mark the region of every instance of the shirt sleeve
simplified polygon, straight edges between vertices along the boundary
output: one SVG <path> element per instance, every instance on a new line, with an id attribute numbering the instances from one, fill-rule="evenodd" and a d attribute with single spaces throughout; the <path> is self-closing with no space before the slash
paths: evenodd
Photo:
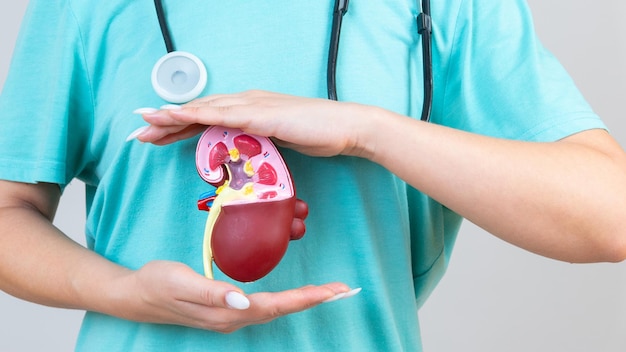
<path id="1" fill-rule="evenodd" d="M 89 160 L 88 142 L 93 120 L 93 101 L 82 49 L 81 34 L 69 3 L 65 1 L 31 0 L 24 18 L 7 79 L 0 96 L 0 179 L 30 183 L 41 182 L 57 183 L 62 187 L 81 174 Z"/>
<path id="2" fill-rule="evenodd" d="M 454 37 L 444 84 L 439 96 L 439 123 L 475 133 L 511 139 L 534 141 L 554 141 L 584 130 L 605 127 L 578 90 L 572 79 L 557 59 L 542 46 L 536 35 L 530 10 L 524 0 L 486 0 L 476 1 L 464 0 L 461 6 L 455 27 Z"/>

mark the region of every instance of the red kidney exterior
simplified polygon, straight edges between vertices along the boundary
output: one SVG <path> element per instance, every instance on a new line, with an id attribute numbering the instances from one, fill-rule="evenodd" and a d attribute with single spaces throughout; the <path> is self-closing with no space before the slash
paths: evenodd
<path id="1" fill-rule="evenodd" d="M 223 206 L 214 226 L 211 241 L 214 261 L 221 271 L 233 279 L 243 282 L 249 282 L 257 280 L 265 276 L 280 262 L 286 251 L 290 240 L 291 228 L 294 216 L 296 196 L 282 200 L 257 202 L 242 204 L 227 205 Z"/>

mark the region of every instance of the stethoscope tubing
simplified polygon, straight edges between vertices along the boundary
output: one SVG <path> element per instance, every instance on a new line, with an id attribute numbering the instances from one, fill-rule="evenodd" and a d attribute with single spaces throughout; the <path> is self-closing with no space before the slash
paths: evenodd
<path id="1" fill-rule="evenodd" d="M 432 109 L 433 93 L 432 40 L 432 23 L 430 11 L 430 0 L 421 0 L 421 11 L 417 18 L 418 32 L 422 39 L 423 70 L 424 95 L 421 118 L 422 121 L 429 121 Z M 339 49 L 339 45 L 343 16 L 347 13 L 349 0 L 335 0 L 332 23 L 331 35 L 328 55 L 327 74 L 327 87 L 328 99 L 333 100 L 338 100 L 337 96 L 336 73 Z M 155 7 L 164 43 L 168 54 L 174 52 L 175 50 L 171 35 L 169 29 L 161 0 L 154 0 Z"/>
<path id="2" fill-rule="evenodd" d="M 172 39 L 167 23 L 166 18 L 161 0 L 154 0 L 155 7 L 157 14 L 157 16 L 162 34 L 163 39 L 165 44 L 167 53 L 170 53 L 175 51 L 174 45 Z"/>
<path id="3" fill-rule="evenodd" d="M 424 87 L 423 92 L 423 102 L 421 120 L 426 122 L 430 121 L 431 111 L 432 113 L 433 91 L 433 76 L 432 53 L 432 22 L 430 8 L 430 0 L 422 0 L 422 10 L 417 18 L 418 32 L 422 38 L 423 74 L 423 83 Z"/>
<path id="4" fill-rule="evenodd" d="M 329 49 L 327 69 L 327 87 L 328 99 L 337 101 L 336 80 L 336 71 L 339 47 L 339 42 L 343 17 L 348 9 L 348 4 L 349 0 L 336 0 L 334 8 L 333 15 L 331 34 Z"/>

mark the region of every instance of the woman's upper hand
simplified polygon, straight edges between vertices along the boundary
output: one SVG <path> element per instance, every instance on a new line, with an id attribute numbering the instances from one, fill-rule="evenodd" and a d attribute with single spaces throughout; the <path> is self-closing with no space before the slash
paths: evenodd
<path id="1" fill-rule="evenodd" d="M 367 148 L 371 147 L 370 130 L 363 127 L 372 127 L 371 121 L 367 121 L 365 117 L 374 115 L 365 113 L 367 109 L 373 109 L 364 105 L 331 101 L 326 99 L 306 98 L 262 91 L 247 91 L 238 94 L 214 95 L 195 100 L 182 106 L 168 106 L 160 110 L 148 109 L 137 110 L 150 125 L 131 135 L 142 141 L 160 145 L 167 144 L 191 137 L 203 131 L 208 125 L 217 125 L 232 128 L 238 128 L 248 133 L 262 136 L 273 137 L 278 144 L 312 156 L 356 155 L 367 157 Z"/>
<path id="2" fill-rule="evenodd" d="M 128 307 L 118 312 L 108 312 L 126 319 L 143 322 L 174 324 L 228 333 L 249 325 L 266 323 L 279 317 L 311 308 L 335 297 L 341 297 L 351 290 L 345 284 L 333 283 L 317 286 L 311 285 L 280 292 L 261 292 L 247 295 L 239 288 L 229 283 L 205 278 L 184 264 L 165 261 L 153 261 L 136 271 L 132 271 L 120 281 L 120 289 L 132 293 L 129 297 L 122 293 L 124 303 L 119 307 Z"/>

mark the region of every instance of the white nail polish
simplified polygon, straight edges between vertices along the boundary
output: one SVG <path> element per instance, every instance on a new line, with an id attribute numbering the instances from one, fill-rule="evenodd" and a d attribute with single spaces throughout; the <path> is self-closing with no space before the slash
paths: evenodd
<path id="1" fill-rule="evenodd" d="M 154 108 L 149 107 L 145 107 L 143 108 L 139 108 L 133 111 L 134 114 L 139 114 L 139 115 L 155 113 L 159 110 Z"/>
<path id="2" fill-rule="evenodd" d="M 340 293 L 334 296 L 329 299 L 324 301 L 324 303 L 327 303 L 347 298 L 354 296 L 360 292 L 361 292 L 362 288 L 357 288 L 349 291 L 348 292 Z"/>
<path id="3" fill-rule="evenodd" d="M 225 299 L 228 306 L 234 309 L 243 310 L 247 309 L 250 305 L 250 301 L 243 295 L 238 292 L 234 291 L 231 291 L 226 294 Z"/>
<path id="4" fill-rule="evenodd" d="M 136 138 L 137 137 L 147 129 L 148 129 L 149 126 L 143 126 L 135 130 L 126 138 L 126 142 L 130 141 Z"/>
<path id="5" fill-rule="evenodd" d="M 327 303 L 331 302 L 336 301 L 343 298 L 344 297 L 346 293 L 344 292 L 345 293 L 340 293 L 324 301 L 323 302 L 323 303 Z"/>
<path id="6" fill-rule="evenodd" d="M 347 298 L 354 296 L 360 292 L 361 292 L 362 288 L 351 289 L 353 290 L 346 292 L 346 293 L 343 297 L 344 299 Z"/>
<path id="7" fill-rule="evenodd" d="M 183 108 L 179 105 L 173 104 L 167 104 L 160 107 L 161 110 L 180 110 Z"/>

